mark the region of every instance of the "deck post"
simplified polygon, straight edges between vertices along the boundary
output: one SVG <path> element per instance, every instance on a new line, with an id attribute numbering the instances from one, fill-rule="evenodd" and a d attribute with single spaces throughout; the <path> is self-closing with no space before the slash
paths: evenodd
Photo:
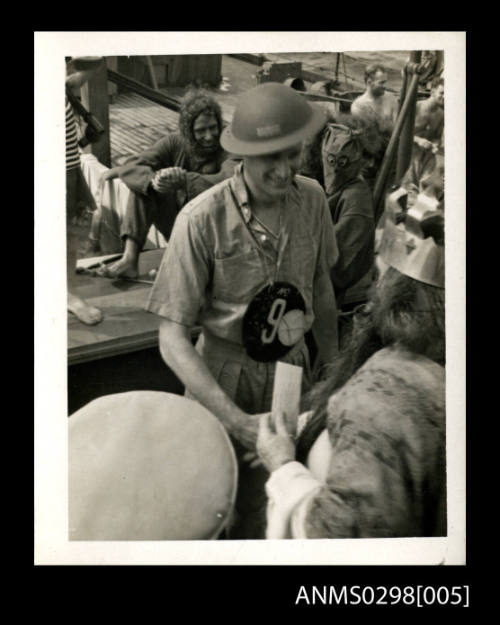
<path id="1" fill-rule="evenodd" d="M 411 100 L 403 127 L 401 129 L 401 133 L 398 147 L 396 180 L 399 184 L 411 163 L 416 112 L 416 106 L 419 80 L 414 78 L 415 74 L 418 74 L 419 64 L 421 61 L 421 51 L 412 51 L 410 54 L 410 60 L 407 65 L 405 73 L 407 76 L 404 84 L 411 95 Z"/>
<path id="2" fill-rule="evenodd" d="M 89 145 L 84 151 L 89 152 L 95 155 L 99 162 L 108 167 L 111 167 L 110 131 L 109 130 L 109 102 L 107 78 L 107 67 L 106 58 L 104 61 L 81 90 L 82 103 L 99 121 L 104 126 L 105 131 L 97 141 Z"/>

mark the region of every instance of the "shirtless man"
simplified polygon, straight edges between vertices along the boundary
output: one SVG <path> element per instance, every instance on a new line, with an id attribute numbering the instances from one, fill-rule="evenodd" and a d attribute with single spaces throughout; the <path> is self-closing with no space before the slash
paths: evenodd
<path id="1" fill-rule="evenodd" d="M 379 124 L 382 131 L 386 130 L 390 133 L 395 123 L 398 113 L 398 99 L 392 94 L 386 92 L 387 73 L 385 69 L 382 65 L 374 64 L 366 66 L 365 73 L 365 78 L 366 90 L 362 95 L 355 99 L 351 106 L 351 112 L 354 116 L 367 119 L 375 119 Z"/>

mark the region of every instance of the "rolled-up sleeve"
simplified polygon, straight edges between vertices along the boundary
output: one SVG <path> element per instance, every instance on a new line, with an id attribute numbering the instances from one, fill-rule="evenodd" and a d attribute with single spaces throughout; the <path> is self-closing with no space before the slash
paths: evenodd
<path id="1" fill-rule="evenodd" d="M 191 327 L 196 323 L 199 313 L 205 302 L 207 286 L 209 282 L 212 261 L 200 231 L 200 227 L 196 219 L 188 213 L 181 212 L 177 218 L 146 307 L 147 310 L 172 321 Z"/>

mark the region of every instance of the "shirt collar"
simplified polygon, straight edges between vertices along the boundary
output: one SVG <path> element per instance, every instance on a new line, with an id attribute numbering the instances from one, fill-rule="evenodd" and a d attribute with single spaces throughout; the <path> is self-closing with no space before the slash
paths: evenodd
<path id="1" fill-rule="evenodd" d="M 240 162 L 235 169 L 231 184 L 234 194 L 241 211 L 245 223 L 248 224 L 252 217 L 252 213 L 249 202 L 247 189 L 244 181 L 243 172 L 243 162 Z"/>
<path id="2" fill-rule="evenodd" d="M 236 199 L 241 211 L 245 224 L 248 224 L 252 218 L 252 212 L 248 197 L 248 191 L 244 180 L 243 171 L 243 162 L 240 162 L 235 169 L 233 177 L 231 181 L 231 185 Z M 297 181 L 294 179 L 292 183 L 292 193 L 298 189 Z M 291 193 L 288 192 L 285 200 L 287 204 L 289 202 Z"/>

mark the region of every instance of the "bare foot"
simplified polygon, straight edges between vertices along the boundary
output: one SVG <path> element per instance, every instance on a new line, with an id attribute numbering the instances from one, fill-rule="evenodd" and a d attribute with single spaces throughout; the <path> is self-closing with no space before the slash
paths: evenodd
<path id="1" fill-rule="evenodd" d="M 125 255 L 117 261 L 101 268 L 97 270 L 98 275 L 107 277 L 116 278 L 121 277 L 136 278 L 138 275 L 138 259 Z"/>
<path id="2" fill-rule="evenodd" d="M 72 313 L 83 323 L 87 325 L 94 325 L 102 321 L 103 317 L 101 310 L 87 303 L 79 297 L 72 294 L 73 293 L 68 293 L 68 310 Z"/>

